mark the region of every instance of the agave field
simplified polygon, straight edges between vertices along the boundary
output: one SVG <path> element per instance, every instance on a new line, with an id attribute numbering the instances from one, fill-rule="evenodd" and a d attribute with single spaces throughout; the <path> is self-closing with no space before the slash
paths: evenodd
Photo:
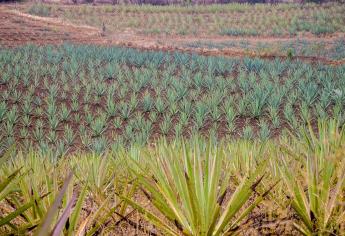
<path id="1" fill-rule="evenodd" d="M 235 49 L 239 50 L 243 49 L 247 52 L 253 52 L 254 54 L 273 55 L 279 55 L 289 57 L 317 57 L 326 59 L 341 60 L 345 58 L 345 39 L 327 40 L 320 40 L 319 42 L 304 40 L 299 38 L 292 40 L 287 40 L 284 42 L 260 42 L 252 43 L 247 40 L 235 41 L 230 41 L 232 40 L 217 43 L 209 41 L 201 41 L 186 43 L 183 46 L 187 48 L 193 48 L 224 49 Z"/>
<path id="2" fill-rule="evenodd" d="M 29 46 L 13 50 L 2 50 L 0 60 L 2 74 L 1 79 L 0 125 L 2 132 L 0 139 L 3 146 L 9 146 L 14 143 L 19 143 L 25 150 L 35 146 L 44 151 L 55 149 L 60 156 L 77 149 L 100 153 L 109 148 L 116 150 L 117 147 L 133 143 L 144 145 L 165 136 L 169 140 L 198 135 L 213 136 L 222 139 L 242 138 L 247 139 L 259 138 L 263 140 L 274 137 L 288 130 L 294 132 L 309 122 L 313 125 L 316 120 L 337 117 L 342 123 L 344 119 L 345 89 L 345 66 L 337 67 L 276 60 L 245 59 L 241 60 L 206 57 L 177 53 L 169 54 L 161 52 L 142 52 L 131 49 L 65 45 L 58 47 L 40 47 Z"/>
<path id="3" fill-rule="evenodd" d="M 63 44 L 58 46 L 27 46 L 0 49 L 0 235 L 184 235 L 189 236 L 248 235 L 344 235 L 345 229 L 345 64 L 328 65 L 297 60 L 216 57 L 177 52 L 148 51 L 118 47 Z"/>
<path id="4" fill-rule="evenodd" d="M 134 5 L 119 5 L 111 6 L 107 5 L 95 6 L 88 5 L 70 6 L 66 6 L 47 4 L 31 4 L 23 6 L 19 6 L 20 9 L 34 15 L 56 17 L 63 19 L 67 19 L 75 23 L 90 25 L 100 28 L 104 25 L 107 31 L 112 32 L 120 32 L 130 29 L 136 33 L 147 34 L 190 35 L 209 35 L 246 36 L 292 36 L 307 33 L 317 35 L 322 35 L 345 31 L 344 24 L 344 16 L 345 6 L 341 3 L 330 3 L 321 5 L 309 3 L 311 4 L 279 4 L 275 5 L 267 4 L 239 4 L 187 6 L 172 5 L 168 6 Z"/>

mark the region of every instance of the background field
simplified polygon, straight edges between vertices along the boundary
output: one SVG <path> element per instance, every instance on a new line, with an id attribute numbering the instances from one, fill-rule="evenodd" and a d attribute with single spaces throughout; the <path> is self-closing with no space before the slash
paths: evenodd
<path id="1" fill-rule="evenodd" d="M 310 61 L 319 61 L 325 64 L 338 64 L 344 62 L 344 5 L 339 3 L 315 4 L 299 4 L 253 5 L 239 4 L 196 6 L 169 6 L 101 5 L 97 6 L 85 5 L 28 4 L 4 5 L 0 8 L 0 13 L 6 22 L 0 26 L 0 45 L 13 46 L 30 42 L 35 42 L 39 44 L 60 44 L 64 42 L 87 43 L 106 45 L 116 45 L 154 50 L 190 52 L 206 55 L 217 55 L 235 57 L 256 57 L 273 58 L 278 57 L 286 59 L 287 56 Z"/>
<path id="2" fill-rule="evenodd" d="M 241 4 L 219 5 L 185 7 L 173 6 L 135 6 L 131 5 L 119 6 L 92 6 L 88 5 L 67 7 L 62 6 L 38 5 L 29 6 L 23 10 L 33 14 L 44 16 L 52 16 L 70 20 L 75 23 L 80 24 L 85 24 L 101 28 L 104 25 L 107 31 L 112 32 L 120 32 L 124 30 L 134 31 L 135 33 L 148 34 L 189 35 L 206 36 L 217 35 L 240 36 L 290 36 L 307 34 L 319 35 L 336 33 L 345 31 L 344 24 L 344 18 L 345 5 L 331 3 L 322 5 L 313 4 L 261 5 L 249 5 Z"/>

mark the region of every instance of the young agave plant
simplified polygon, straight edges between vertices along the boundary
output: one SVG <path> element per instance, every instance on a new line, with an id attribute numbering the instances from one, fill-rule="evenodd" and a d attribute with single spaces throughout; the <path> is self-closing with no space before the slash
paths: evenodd
<path id="1" fill-rule="evenodd" d="M 21 178 L 20 174 L 22 168 L 18 168 L 10 173 L 9 175 L 0 177 L 0 203 L 6 199 L 10 202 L 16 200 L 15 194 L 17 191 L 13 189 L 17 187 L 18 183 L 18 179 Z M 14 232 L 18 232 L 19 230 L 11 221 L 15 219 L 20 216 L 24 215 L 24 212 L 34 206 L 36 199 L 32 198 L 30 201 L 20 204 L 20 202 L 15 210 L 7 214 L 3 212 L 0 218 L 0 228 L 9 227 L 7 228 L 12 230 L 6 233 Z M 8 150 L 5 154 L 1 156 L 0 161 L 0 168 L 3 168 L 5 165 L 7 160 L 10 159 L 12 153 L 14 148 Z M 25 226 L 22 230 L 26 230 Z M 30 227 L 30 225 L 26 227 Z"/>
<path id="2" fill-rule="evenodd" d="M 280 167 L 280 171 L 287 188 L 289 196 L 291 200 L 291 205 L 302 221 L 295 223 L 296 228 L 304 235 L 340 235 L 345 226 L 344 220 L 345 218 L 345 207 L 343 203 L 345 178 L 344 145 L 345 129 L 338 130 L 338 122 L 332 121 L 330 123 L 322 122 L 319 123 L 319 134 L 318 138 L 310 126 L 309 132 L 304 131 L 304 143 L 308 144 L 305 158 L 301 157 L 297 162 L 296 166 L 306 166 L 306 168 L 300 169 L 291 167 L 291 164 L 284 160 Z"/>
<path id="3" fill-rule="evenodd" d="M 256 188 L 262 180 L 265 163 L 263 162 L 251 173 L 247 172 L 240 182 L 239 186 L 229 186 L 230 178 L 230 172 L 223 169 L 225 163 L 229 161 L 224 153 L 214 150 L 211 144 L 202 149 L 202 145 L 198 140 L 190 146 L 184 144 L 176 145 L 176 147 L 169 147 L 165 144 L 158 145 L 158 157 L 144 156 L 140 158 L 145 161 L 148 169 L 142 167 L 146 165 L 140 164 L 133 160 L 131 170 L 137 178 L 143 189 L 144 193 L 159 212 L 165 216 L 168 222 L 134 201 L 122 195 L 122 199 L 143 214 L 144 217 L 162 230 L 168 235 L 189 235 L 193 236 L 210 235 L 222 235 L 235 233 L 238 230 L 241 222 L 260 202 L 268 192 L 263 193 L 255 198 L 249 204 L 249 199 L 253 196 Z M 225 200 L 229 194 L 230 188 L 234 191 L 231 195 L 228 201 Z"/>

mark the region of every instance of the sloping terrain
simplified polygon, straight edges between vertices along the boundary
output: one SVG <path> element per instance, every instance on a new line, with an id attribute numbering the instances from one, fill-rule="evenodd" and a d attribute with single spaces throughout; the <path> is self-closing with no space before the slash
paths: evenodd
<path id="1" fill-rule="evenodd" d="M 89 27 L 84 27 L 76 26 L 59 21 L 47 20 L 41 17 L 37 17 L 21 14 L 18 12 L 8 11 L 3 5 L 0 9 L 0 18 L 1 22 L 0 27 L 0 45 L 3 46 L 14 47 L 20 45 L 31 43 L 38 44 L 60 44 L 65 42 L 82 43 L 97 43 L 102 42 L 97 29 Z"/>
<path id="2" fill-rule="evenodd" d="M 120 32 L 114 33 L 86 25 L 79 25 L 71 23 L 64 19 L 49 17 L 40 17 L 27 14 L 14 9 L 12 5 L 2 5 L 0 8 L 0 17 L 1 21 L 0 30 L 0 45 L 7 47 L 15 47 L 19 45 L 30 44 L 36 44 L 40 45 L 69 43 L 86 44 L 116 45 L 146 50 L 179 51 L 200 54 L 208 56 L 255 57 L 270 59 L 278 58 L 285 59 L 296 59 L 327 64 L 332 64 L 336 65 L 345 63 L 344 58 L 336 59 L 330 58 L 324 55 L 312 56 L 308 56 L 296 54 L 289 57 L 285 51 L 261 50 L 254 50 L 241 46 L 244 41 L 248 45 L 272 44 L 270 45 L 286 43 L 295 40 L 303 40 L 311 44 L 321 42 L 327 44 L 339 39 L 344 39 L 344 35 L 340 33 L 325 37 L 308 36 L 303 38 L 287 37 L 268 37 L 263 36 L 249 37 L 221 36 L 203 36 L 199 35 L 193 36 L 169 35 L 144 35 L 136 33 L 130 29 Z M 239 44 L 233 47 L 219 46 L 230 44 Z M 212 45 L 211 47 L 204 45 Z"/>

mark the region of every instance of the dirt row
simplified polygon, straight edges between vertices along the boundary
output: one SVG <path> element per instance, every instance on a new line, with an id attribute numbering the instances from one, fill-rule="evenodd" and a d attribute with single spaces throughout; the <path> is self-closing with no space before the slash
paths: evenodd
<path id="1" fill-rule="evenodd" d="M 0 45 L 7 47 L 14 47 L 26 44 L 36 44 L 40 45 L 49 44 L 60 44 L 65 42 L 84 43 L 101 43 L 102 39 L 99 35 L 98 30 L 65 24 L 62 22 L 45 21 L 40 18 L 42 17 L 30 17 L 26 15 L 15 12 L 7 11 L 4 7 L 0 7 Z"/>

